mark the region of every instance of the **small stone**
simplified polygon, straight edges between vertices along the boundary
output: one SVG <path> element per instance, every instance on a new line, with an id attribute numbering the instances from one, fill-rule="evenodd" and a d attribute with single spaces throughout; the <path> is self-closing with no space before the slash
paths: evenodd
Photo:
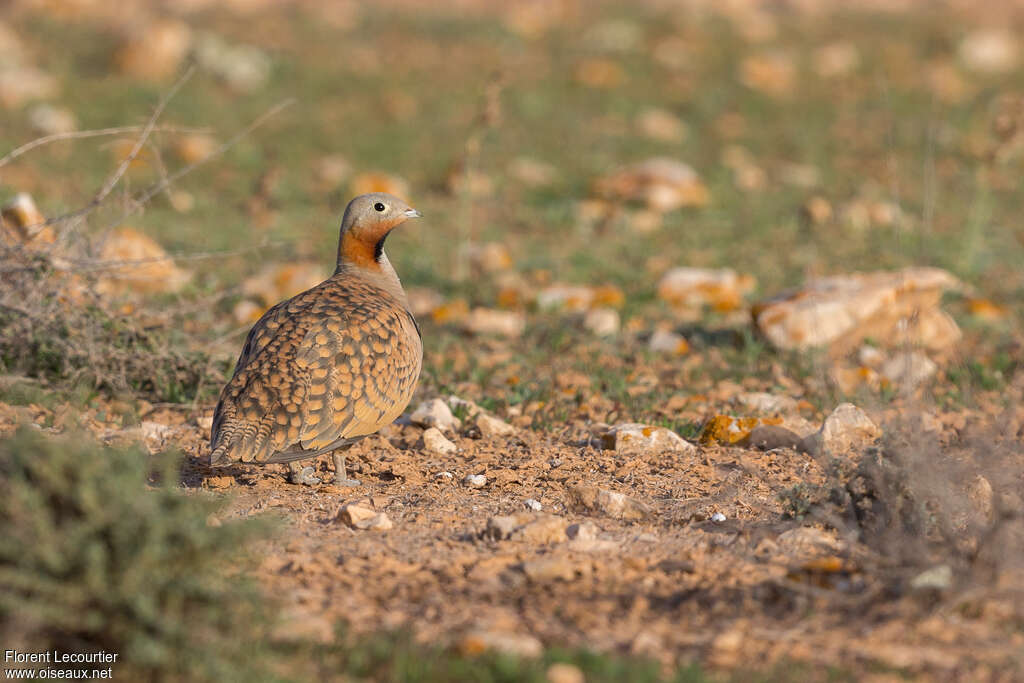
<path id="1" fill-rule="evenodd" d="M 837 41 L 823 46 L 814 52 L 813 62 L 815 71 L 821 78 L 834 78 L 848 75 L 859 67 L 861 62 L 859 50 L 854 43 L 843 41 Z"/>
<path id="2" fill-rule="evenodd" d="M 684 336 L 670 330 L 658 329 L 653 332 L 648 343 L 648 347 L 651 351 L 683 355 L 690 351 L 690 346 Z"/>
<path id="3" fill-rule="evenodd" d="M 434 398 L 421 403 L 411 415 L 409 420 L 414 424 L 426 428 L 433 427 L 443 432 L 454 433 L 458 431 L 462 425 L 461 421 L 453 415 L 447 403 L 440 398 Z"/>
<path id="4" fill-rule="evenodd" d="M 544 545 L 561 543 L 567 540 L 567 523 L 563 518 L 552 515 L 537 515 L 524 512 L 513 515 L 503 516 L 494 516 L 488 519 L 482 536 L 496 540 L 510 540 L 537 545 Z"/>
<path id="5" fill-rule="evenodd" d="M 774 97 L 781 97 L 790 95 L 795 88 L 797 81 L 796 69 L 793 58 L 789 54 L 782 52 L 768 52 L 747 57 L 740 63 L 740 81 L 748 87 Z"/>
<path id="6" fill-rule="evenodd" d="M 657 288 L 658 297 L 675 308 L 684 309 L 698 309 L 704 306 L 708 306 L 715 310 L 725 312 L 735 310 L 741 307 L 745 296 L 753 290 L 756 282 L 751 275 L 742 275 L 731 269 L 713 269 L 682 267 L 676 267 L 666 272 L 659 281 Z"/>
<path id="7" fill-rule="evenodd" d="M 470 474 L 463 478 L 463 484 L 472 488 L 483 488 L 487 483 L 487 477 L 481 474 Z"/>
<path id="8" fill-rule="evenodd" d="M 37 207 L 31 195 L 23 192 L 15 195 L 13 199 L 0 209 L 0 240 L 8 240 L 31 247 L 43 247 L 54 243 L 56 239 L 56 233 L 48 226 L 44 226 L 46 219 Z"/>
<path id="9" fill-rule="evenodd" d="M 567 557 L 561 556 L 543 557 L 522 563 L 522 570 L 531 581 L 539 583 L 545 583 L 555 581 L 573 581 L 576 577 L 577 570 L 576 565 Z"/>
<path id="10" fill-rule="evenodd" d="M 687 135 L 687 126 L 681 119 L 668 110 L 657 108 L 648 108 L 639 113 L 636 119 L 636 126 L 643 135 L 652 139 L 664 142 L 679 142 L 685 139 Z"/>
<path id="11" fill-rule="evenodd" d="M 513 426 L 495 417 L 482 412 L 476 417 L 475 424 L 485 438 L 490 438 L 503 437 L 515 434 L 516 430 Z"/>
<path id="12" fill-rule="evenodd" d="M 1008 72 L 1016 67 L 1020 59 L 1020 51 L 1019 40 L 1014 32 L 1000 28 L 974 30 L 962 40 L 958 50 L 959 57 L 970 70 L 984 74 L 1000 74 Z"/>
<path id="13" fill-rule="evenodd" d="M 778 535 L 776 542 L 778 549 L 785 554 L 801 560 L 824 554 L 834 554 L 843 551 L 843 545 L 833 534 L 814 527 L 798 527 L 788 530 Z"/>
<path id="14" fill-rule="evenodd" d="M 795 411 L 798 403 L 791 397 L 763 392 L 745 392 L 736 395 L 733 399 L 734 403 L 752 412 L 776 415 Z"/>
<path id="15" fill-rule="evenodd" d="M 509 164 L 508 171 L 510 176 L 530 187 L 544 187 L 552 184 L 557 179 L 557 171 L 554 166 L 544 162 L 525 157 L 518 157 Z"/>
<path id="16" fill-rule="evenodd" d="M 804 219 L 814 225 L 822 225 L 827 223 L 832 220 L 834 212 L 831 203 L 823 197 L 815 196 L 807 200 L 801 208 L 801 213 Z"/>
<path id="17" fill-rule="evenodd" d="M 467 256 L 473 268 L 477 271 L 488 274 L 511 269 L 513 262 L 507 247 L 499 242 L 485 242 L 487 243 L 469 245 Z"/>
<path id="18" fill-rule="evenodd" d="M 911 390 L 926 382 L 934 376 L 938 369 L 937 364 L 924 354 L 916 351 L 911 351 L 898 354 L 893 357 L 883 364 L 880 369 L 880 375 L 897 387 L 907 390 Z"/>
<path id="19" fill-rule="evenodd" d="M 454 476 L 451 472 L 447 471 L 443 471 L 436 474 L 435 477 L 436 479 L 447 480 L 452 480 Z"/>
<path id="20" fill-rule="evenodd" d="M 220 490 L 229 488 L 235 484 L 235 479 L 230 476 L 215 476 L 211 477 L 203 477 L 203 487 L 209 489 Z"/>
<path id="21" fill-rule="evenodd" d="M 550 544 L 564 542 L 567 537 L 566 532 L 567 522 L 562 518 L 552 515 L 530 516 L 530 519 L 510 533 L 508 538 L 533 544 Z"/>
<path id="22" fill-rule="evenodd" d="M 682 162 L 669 158 L 659 157 L 624 166 L 596 179 L 594 183 L 594 191 L 600 197 L 611 200 L 644 202 L 649 209 L 664 213 L 683 207 L 698 207 L 706 205 L 710 198 L 708 189 L 693 168 Z"/>
<path id="23" fill-rule="evenodd" d="M 591 58 L 580 61 L 575 70 L 575 79 L 582 85 L 596 89 L 612 89 L 621 85 L 627 76 L 624 69 L 615 61 L 605 58 Z"/>
<path id="24" fill-rule="evenodd" d="M 859 408 L 849 403 L 842 403 L 826 419 L 819 431 L 806 437 L 801 444 L 801 450 L 814 454 L 821 453 L 842 453 L 865 446 L 880 437 L 883 433 L 868 416 Z"/>
<path id="25" fill-rule="evenodd" d="M 423 440 L 424 448 L 427 452 L 439 455 L 451 455 L 457 452 L 457 447 L 453 442 L 449 440 L 435 427 L 429 427 L 423 433 Z"/>
<path id="26" fill-rule="evenodd" d="M 627 521 L 635 521 L 644 519 L 651 514 L 650 508 L 644 503 L 636 499 L 617 492 L 610 491 L 591 486 L 576 486 L 568 488 L 568 497 L 571 505 L 586 512 Z"/>
<path id="27" fill-rule="evenodd" d="M 28 113 L 28 118 L 33 130 L 42 135 L 52 135 L 71 132 L 77 129 L 77 122 L 73 113 L 65 108 L 60 108 L 47 104 L 39 104 L 32 107 Z"/>
<path id="28" fill-rule="evenodd" d="M 994 491 L 988 479 L 981 475 L 977 475 L 974 480 L 968 487 L 968 497 L 976 513 L 987 523 L 991 522 L 995 516 L 995 502 Z"/>
<path id="29" fill-rule="evenodd" d="M 561 662 L 557 662 L 550 665 L 546 671 L 545 675 L 548 683 L 586 683 L 585 675 L 579 668 L 572 664 Z"/>
<path id="30" fill-rule="evenodd" d="M 269 77 L 271 68 L 271 58 L 259 48 L 251 45 L 237 44 L 230 44 L 214 34 L 205 34 L 196 43 L 194 51 L 197 63 L 215 75 L 230 88 L 239 92 L 251 92 L 262 87 Z"/>
<path id="31" fill-rule="evenodd" d="M 719 523 L 725 522 L 727 518 L 725 515 L 719 512 L 715 512 L 710 518 L 712 522 Z"/>
<path id="32" fill-rule="evenodd" d="M 454 395 L 450 395 L 446 400 L 449 406 L 453 411 L 458 410 L 463 411 L 466 416 L 471 419 L 485 411 L 477 403 Z"/>
<path id="33" fill-rule="evenodd" d="M 162 246 L 149 236 L 129 227 L 121 227 L 111 232 L 103 241 L 99 257 L 105 265 L 95 289 L 102 294 L 172 293 L 181 289 L 191 278 L 191 273 L 178 267 Z"/>
<path id="34" fill-rule="evenodd" d="M 919 574 L 911 580 L 910 586 L 913 590 L 922 591 L 932 590 L 933 591 L 941 591 L 949 589 L 952 585 L 953 581 L 953 573 L 950 565 L 940 565 L 924 571 Z"/>
<path id="35" fill-rule="evenodd" d="M 393 523 L 386 513 L 382 512 L 378 512 L 371 517 L 367 519 L 359 521 L 353 524 L 354 528 L 362 530 L 368 530 L 381 531 L 393 529 Z"/>
<path id="36" fill-rule="evenodd" d="M 0 105 L 8 109 L 14 109 L 29 101 L 53 97 L 58 91 L 58 80 L 48 73 L 34 67 L 21 67 L 15 66 L 7 68 L 0 68 Z"/>
<path id="37" fill-rule="evenodd" d="M 484 532 L 484 536 L 496 540 L 504 540 L 509 538 L 514 530 L 520 526 L 521 522 L 518 516 L 494 516 L 488 519 Z"/>
<path id="38" fill-rule="evenodd" d="M 151 452 L 157 452 L 164 446 L 167 440 L 172 435 L 173 430 L 170 426 L 155 422 L 149 421 L 143 421 L 140 425 L 141 433 L 145 444 Z"/>
<path id="39" fill-rule="evenodd" d="M 508 311 L 478 307 L 473 309 L 462 321 L 462 326 L 464 330 L 473 334 L 500 336 L 510 338 L 516 338 L 521 336 L 525 330 L 526 322 L 524 314 L 518 311 Z"/>
<path id="40" fill-rule="evenodd" d="M 463 655 L 470 656 L 478 655 L 487 651 L 491 651 L 524 658 L 534 658 L 540 656 L 543 651 L 543 646 L 539 640 L 533 636 L 529 635 L 498 631 L 480 630 L 473 630 L 466 634 L 459 642 L 458 648 Z"/>
<path id="41" fill-rule="evenodd" d="M 539 512 L 543 509 L 543 505 L 538 501 L 532 498 L 524 499 L 524 504 L 527 509 L 537 512 Z"/>
<path id="42" fill-rule="evenodd" d="M 662 427 L 650 426 L 637 423 L 625 423 L 613 427 L 602 436 L 603 447 L 627 455 L 644 455 L 666 453 L 691 453 L 696 451 L 696 447 L 669 429 Z"/>
<path id="43" fill-rule="evenodd" d="M 566 536 L 571 540 L 590 541 L 597 539 L 599 530 L 596 525 L 591 522 L 583 522 L 579 523 L 575 523 L 566 528 Z"/>
<path id="44" fill-rule="evenodd" d="M 590 307 L 594 299 L 594 290 L 590 287 L 582 285 L 554 284 L 542 289 L 537 293 L 536 302 L 538 309 L 542 311 L 558 310 L 575 311 L 584 311 Z"/>
<path id="45" fill-rule="evenodd" d="M 377 515 L 377 512 L 366 503 L 353 502 L 345 505 L 340 509 L 337 518 L 348 526 L 359 529 L 358 525 L 367 523 Z"/>
<path id="46" fill-rule="evenodd" d="M 201 162 L 214 154 L 218 146 L 216 139 L 211 135 L 203 133 L 190 133 L 179 136 L 175 141 L 174 150 L 178 157 L 187 164 L 193 164 Z"/>
<path id="47" fill-rule="evenodd" d="M 609 308 L 597 308 L 587 312 L 583 319 L 583 327 L 595 335 L 601 337 L 606 337 L 613 336 L 619 333 L 621 326 L 620 314 L 616 310 Z"/>
<path id="48" fill-rule="evenodd" d="M 861 366 L 873 369 L 879 369 L 886 361 L 886 355 L 880 350 L 873 346 L 865 345 L 858 348 L 857 357 L 858 362 Z"/>
<path id="49" fill-rule="evenodd" d="M 166 79 L 178 72 L 180 66 L 187 55 L 192 42 L 191 30 L 188 25 L 181 21 L 173 19 L 163 19 L 146 26 L 115 51 L 114 60 L 119 70 L 124 74 L 137 78 L 154 81 Z"/>

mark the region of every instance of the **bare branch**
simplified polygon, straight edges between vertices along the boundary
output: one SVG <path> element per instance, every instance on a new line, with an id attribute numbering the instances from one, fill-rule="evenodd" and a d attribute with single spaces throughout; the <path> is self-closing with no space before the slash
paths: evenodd
<path id="1" fill-rule="evenodd" d="M 134 126 L 127 126 L 59 133 L 38 138 L 22 145 L 0 158 L 0 168 L 32 150 L 53 142 L 135 133 L 144 130 L 145 125 L 136 125 Z M 210 128 L 198 128 L 175 126 L 155 126 L 151 132 L 184 133 L 208 133 Z"/>
<path id="2" fill-rule="evenodd" d="M 139 208 L 154 196 L 168 187 L 180 178 L 213 159 L 222 155 L 247 135 L 286 108 L 297 101 L 293 98 L 289 98 L 278 103 L 262 114 L 246 127 L 219 146 L 204 158 L 180 168 L 165 178 L 152 185 L 146 190 L 135 197 L 133 207 L 106 229 L 111 229 L 121 224 L 129 216 L 138 212 Z"/>
<path id="3" fill-rule="evenodd" d="M 34 225 L 27 226 L 25 230 L 37 230 L 46 227 L 64 223 L 87 214 L 101 205 L 125 173 L 130 165 L 135 159 L 153 131 L 160 116 L 169 102 L 194 72 L 194 67 L 190 67 L 162 98 L 127 156 L 115 170 L 99 190 L 92 200 L 84 206 L 71 212 L 55 217 Z"/>

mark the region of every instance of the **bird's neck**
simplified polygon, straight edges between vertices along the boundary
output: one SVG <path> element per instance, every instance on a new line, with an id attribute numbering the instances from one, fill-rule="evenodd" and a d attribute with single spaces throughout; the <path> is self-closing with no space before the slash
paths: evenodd
<path id="1" fill-rule="evenodd" d="M 375 256 L 373 248 L 371 246 L 369 262 L 363 259 L 340 258 L 334 275 L 358 277 L 378 287 L 394 297 L 404 308 L 408 308 L 407 298 L 397 274 L 383 250 L 379 251 L 379 256 Z"/>

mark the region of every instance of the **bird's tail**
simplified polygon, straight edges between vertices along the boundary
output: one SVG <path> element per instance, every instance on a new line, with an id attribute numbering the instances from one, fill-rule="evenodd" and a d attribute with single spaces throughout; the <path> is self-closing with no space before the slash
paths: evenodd
<path id="1" fill-rule="evenodd" d="M 209 466 L 223 466 L 230 463 L 230 459 L 227 454 L 230 450 L 230 443 L 223 442 L 210 452 L 209 462 Z"/>

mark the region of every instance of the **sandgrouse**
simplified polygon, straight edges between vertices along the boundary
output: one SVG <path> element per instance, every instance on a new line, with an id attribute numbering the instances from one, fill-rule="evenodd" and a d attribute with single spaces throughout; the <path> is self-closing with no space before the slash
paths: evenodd
<path id="1" fill-rule="evenodd" d="M 211 464 L 244 463 L 290 463 L 293 480 L 311 484 L 312 468 L 298 468 L 294 463 L 333 451 L 336 483 L 357 486 L 358 482 L 346 479 L 343 450 L 393 421 L 409 404 L 422 366 L 422 347 L 419 328 L 410 310 L 401 284 L 382 247 L 392 228 L 421 214 L 396 197 L 379 192 L 357 196 L 348 204 L 341 223 L 337 264 L 334 274 L 322 283 L 270 308 L 250 330 L 232 377 L 222 391 L 211 429 Z"/>

